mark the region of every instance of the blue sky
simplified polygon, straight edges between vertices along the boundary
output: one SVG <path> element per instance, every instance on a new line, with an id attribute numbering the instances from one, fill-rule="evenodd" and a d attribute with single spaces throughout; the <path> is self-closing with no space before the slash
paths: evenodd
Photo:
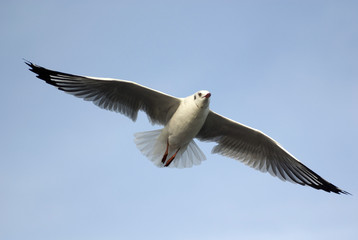
<path id="1" fill-rule="evenodd" d="M 0 189 L 0 239 L 8 240 L 137 239 L 295 239 L 355 239 L 358 234 L 358 189 L 356 175 L 358 150 L 356 137 L 358 133 L 358 18 L 356 1 L 278 1 L 1 1 L 0 9 L 2 85 L 0 97 L 1 114 Z M 84 75 L 127 79 L 178 97 L 184 97 L 204 88 L 212 93 L 211 109 L 232 119 L 261 130 L 275 139 L 302 162 L 327 180 L 350 192 L 353 196 L 336 195 L 285 182 L 254 170 L 237 161 L 209 153 L 214 144 L 197 142 L 208 158 L 199 166 L 188 169 L 158 169 L 137 150 L 133 141 L 135 132 L 161 128 L 150 124 L 142 113 L 135 124 L 124 116 L 103 110 L 90 103 L 61 92 L 39 80 L 28 70 L 22 58 L 55 70 Z"/>

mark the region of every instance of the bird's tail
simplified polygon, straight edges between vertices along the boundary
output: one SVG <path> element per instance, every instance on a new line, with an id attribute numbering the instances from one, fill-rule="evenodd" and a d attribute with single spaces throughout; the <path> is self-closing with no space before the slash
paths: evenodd
<path id="1" fill-rule="evenodd" d="M 150 159 L 155 165 L 159 167 L 163 167 L 162 159 L 165 152 L 167 143 L 161 139 L 159 137 L 163 129 L 158 130 L 143 132 L 136 133 L 134 142 L 136 143 L 137 147 L 142 153 L 144 155 Z M 206 159 L 204 154 L 192 139 L 186 146 L 182 146 L 173 161 L 168 167 L 183 168 L 188 168 L 194 165 L 199 165 L 202 161 Z M 169 149 L 168 157 L 169 157 L 175 154 L 176 149 Z"/>

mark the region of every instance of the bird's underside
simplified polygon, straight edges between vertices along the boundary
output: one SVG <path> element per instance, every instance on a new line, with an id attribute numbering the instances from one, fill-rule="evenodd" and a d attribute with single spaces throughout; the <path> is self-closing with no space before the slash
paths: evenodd
<path id="1" fill-rule="evenodd" d="M 93 103 L 102 108 L 121 113 L 135 121 L 139 110 L 146 113 L 150 123 L 164 125 L 163 129 L 135 134 L 135 142 L 139 150 L 155 164 L 160 167 L 169 167 L 184 168 L 200 164 L 206 157 L 192 138 L 196 138 L 202 141 L 208 141 L 217 143 L 212 152 L 238 160 L 255 169 L 266 172 L 283 180 L 338 194 L 349 194 L 324 179 L 303 164 L 283 148 L 276 141 L 259 131 L 217 114 L 209 109 L 209 99 L 211 95 L 208 91 L 200 91 L 186 98 L 177 98 L 132 82 L 118 79 L 89 77 L 64 73 L 47 69 L 26 61 L 31 70 L 39 78 L 63 91 Z M 179 131 L 186 126 L 186 135 Z M 180 115 L 183 119 L 176 119 L 176 115 Z M 189 112 L 186 119 L 186 112 Z M 205 114 L 200 115 L 203 111 Z M 177 128 L 174 126 L 182 126 Z M 195 119 L 204 118 L 200 120 Z"/>

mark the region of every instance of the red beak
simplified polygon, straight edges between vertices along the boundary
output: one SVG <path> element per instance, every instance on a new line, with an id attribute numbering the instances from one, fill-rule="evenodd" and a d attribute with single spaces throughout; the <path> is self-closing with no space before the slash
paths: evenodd
<path id="1" fill-rule="evenodd" d="M 212 93 L 208 93 L 203 97 L 208 98 L 210 98 L 211 94 Z"/>

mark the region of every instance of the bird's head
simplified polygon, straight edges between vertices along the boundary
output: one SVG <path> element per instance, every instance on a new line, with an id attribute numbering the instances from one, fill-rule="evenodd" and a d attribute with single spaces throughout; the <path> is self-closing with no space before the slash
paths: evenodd
<path id="1" fill-rule="evenodd" d="M 211 94 L 210 92 L 205 90 L 201 90 L 201 91 L 196 92 L 193 96 L 194 101 L 197 106 L 201 108 L 206 107 L 209 105 Z"/>

